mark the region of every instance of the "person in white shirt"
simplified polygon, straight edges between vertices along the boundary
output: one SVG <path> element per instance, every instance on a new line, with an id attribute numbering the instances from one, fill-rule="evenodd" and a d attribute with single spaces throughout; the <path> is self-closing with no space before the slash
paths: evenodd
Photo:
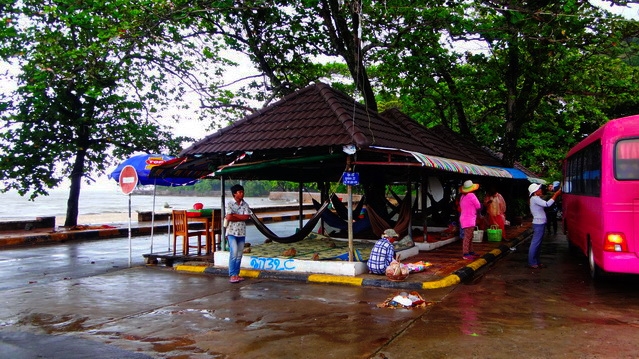
<path id="1" fill-rule="evenodd" d="M 530 200 L 530 211 L 533 216 L 533 220 L 532 224 L 533 228 L 533 235 L 530 246 L 528 256 L 528 266 L 535 269 L 545 267 L 545 265 L 540 262 L 540 248 L 545 231 L 546 221 L 547 221 L 545 208 L 552 206 L 559 195 L 561 195 L 561 189 L 558 189 L 548 201 L 543 200 L 541 197 L 543 193 L 541 184 L 532 183 L 528 188 Z"/>
<path id="2" fill-rule="evenodd" d="M 225 220 L 229 223 L 226 232 L 228 240 L 230 253 L 229 262 L 229 274 L 231 283 L 237 283 L 245 279 L 239 276 L 243 253 L 246 233 L 246 221 L 250 219 L 250 209 L 248 205 L 244 200 L 244 189 L 242 185 L 237 184 L 231 187 L 231 192 L 233 196 L 233 200 L 229 201 L 226 205 L 226 211 Z"/>

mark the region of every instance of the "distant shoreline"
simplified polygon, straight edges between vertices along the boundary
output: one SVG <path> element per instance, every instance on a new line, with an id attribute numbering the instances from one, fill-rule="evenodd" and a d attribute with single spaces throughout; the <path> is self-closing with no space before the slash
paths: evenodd
<path id="1" fill-rule="evenodd" d="M 85 214 L 79 213 L 77 221 L 78 225 L 126 224 L 129 222 L 129 214 L 125 206 L 121 212 L 110 212 Z M 295 192 L 271 192 L 268 198 L 262 198 L 271 202 L 263 204 L 256 200 L 262 197 L 247 198 L 247 201 L 253 200 L 255 203 L 249 202 L 249 205 L 252 205 L 256 208 L 267 206 L 273 206 L 275 201 L 282 205 L 292 205 L 298 203 L 299 193 Z M 308 204 L 312 203 L 311 197 L 317 200 L 321 199 L 319 193 L 309 193 L 307 192 L 303 194 L 303 203 Z M 56 215 L 55 220 L 56 226 L 63 226 L 66 219 L 66 215 Z M 134 209 L 131 213 L 131 223 L 138 223 L 138 212 Z M 161 210 L 156 210 L 156 213 L 170 213 L 173 208 L 166 208 Z M 36 218 L 26 215 L 22 218 L 12 218 L 12 220 L 21 220 L 32 219 Z M 353 195 L 354 202 L 358 202 L 361 198 L 361 195 Z M 196 198 L 203 196 L 200 194 L 193 196 L 183 196 Z M 346 198 L 346 194 L 338 194 L 341 198 Z M 214 207 L 219 208 L 219 205 Z M 166 221 L 164 218 L 162 221 Z"/>
<path id="2" fill-rule="evenodd" d="M 114 224 L 119 224 L 128 223 L 129 221 L 128 213 L 104 213 L 102 214 L 97 214 L 79 215 L 77 222 L 80 225 L 91 225 Z M 64 226 L 66 216 L 56 216 L 56 226 Z M 131 223 L 137 223 L 137 213 L 131 213 Z"/>
<path id="3" fill-rule="evenodd" d="M 198 192 L 190 190 L 183 190 L 173 191 L 165 189 L 156 189 L 155 194 L 157 197 L 166 196 L 189 197 L 221 197 L 221 191 Z M 154 195 L 154 189 L 135 189 L 131 194 L 132 196 L 141 195 L 146 196 L 150 195 Z M 230 192 L 227 192 L 227 196 L 231 196 Z"/>

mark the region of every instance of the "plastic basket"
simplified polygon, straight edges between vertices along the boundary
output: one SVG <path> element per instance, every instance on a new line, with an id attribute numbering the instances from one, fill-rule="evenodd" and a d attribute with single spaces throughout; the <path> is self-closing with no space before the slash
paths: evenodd
<path id="1" fill-rule="evenodd" d="M 478 229 L 480 228 L 476 227 L 473 233 L 473 238 L 472 242 L 479 243 L 483 241 L 484 235 L 484 230 L 480 230 Z"/>
<path id="2" fill-rule="evenodd" d="M 491 228 L 487 229 L 487 233 L 488 241 L 493 242 L 500 242 L 502 239 L 502 230 L 497 226 L 492 224 Z"/>

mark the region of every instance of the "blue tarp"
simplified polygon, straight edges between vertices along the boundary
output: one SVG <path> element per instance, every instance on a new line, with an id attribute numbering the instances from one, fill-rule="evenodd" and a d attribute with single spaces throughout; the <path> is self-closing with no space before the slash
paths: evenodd
<path id="1" fill-rule="evenodd" d="M 546 184 L 546 181 L 542 179 L 534 177 L 528 176 L 527 174 L 520 170 L 515 168 L 499 167 L 492 167 L 495 168 L 500 169 L 506 171 L 511 174 L 512 178 L 515 179 L 522 179 L 527 180 L 533 183 Z"/>

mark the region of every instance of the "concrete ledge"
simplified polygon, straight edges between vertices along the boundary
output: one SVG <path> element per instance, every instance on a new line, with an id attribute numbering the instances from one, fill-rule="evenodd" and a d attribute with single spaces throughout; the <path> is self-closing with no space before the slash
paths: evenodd
<path id="1" fill-rule="evenodd" d="M 128 237 L 129 232 L 128 227 L 124 228 L 105 228 L 85 230 L 65 231 L 56 232 L 52 230 L 51 232 L 47 233 L 21 234 L 9 235 L 0 238 L 0 247 L 10 246 L 25 245 L 40 244 L 56 242 L 61 242 L 73 240 L 87 240 L 111 238 Z M 151 227 L 131 227 L 131 236 L 145 236 L 151 234 Z M 162 227 L 155 227 L 154 233 L 167 233 L 167 226 Z"/>
<path id="2" fill-rule="evenodd" d="M 316 261 L 291 258 L 265 257 L 261 257 L 251 256 L 250 253 L 244 255 L 242 259 L 241 268 L 245 268 L 253 270 L 277 272 L 279 276 L 284 273 L 302 273 L 307 275 L 314 274 L 322 274 L 352 277 L 369 272 L 365 262 L 332 261 L 324 260 Z M 228 267 L 229 259 L 229 251 L 215 251 L 214 258 L 215 267 Z M 397 252 L 401 257 L 402 261 L 419 254 L 419 250 L 416 246 Z"/>
<path id="3" fill-rule="evenodd" d="M 23 230 L 28 230 L 36 228 L 50 228 L 52 229 L 56 227 L 56 219 L 54 215 L 50 217 L 36 217 L 35 219 L 27 220 L 1 221 L 0 224 L 0 231 Z"/>
<path id="4" fill-rule="evenodd" d="M 454 237 L 448 239 L 430 243 L 426 242 L 415 242 L 416 247 L 421 251 L 428 251 L 433 250 L 454 242 L 460 239 L 459 237 Z"/>
<path id="5" fill-rule="evenodd" d="M 330 274 L 348 276 L 354 276 L 366 272 L 367 268 L 365 263 L 361 262 L 329 261 L 313 261 L 290 258 L 255 257 L 248 254 L 242 257 L 241 268 L 245 268 L 262 271 L 274 271 L 279 272 L 278 276 L 285 273 L 302 273 L 306 274 L 315 273 Z M 216 251 L 214 254 L 214 262 L 216 266 L 228 267 L 229 259 L 229 252 L 223 251 Z"/>
<path id="6" fill-rule="evenodd" d="M 142 222 L 161 221 L 166 221 L 170 219 L 171 217 L 171 213 L 163 212 L 155 212 L 154 216 L 152 211 L 141 211 L 137 212 L 137 220 L 138 222 Z"/>

